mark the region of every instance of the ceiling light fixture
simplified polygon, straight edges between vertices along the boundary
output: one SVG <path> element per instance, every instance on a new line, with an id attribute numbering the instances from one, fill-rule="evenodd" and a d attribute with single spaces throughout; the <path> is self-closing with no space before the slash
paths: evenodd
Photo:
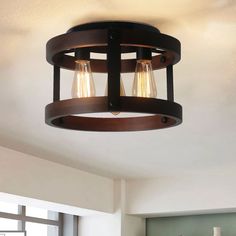
<path id="1" fill-rule="evenodd" d="M 47 105 L 45 109 L 45 120 L 47 124 L 56 127 L 75 130 L 100 131 L 132 131 L 147 130 L 165 128 L 178 125 L 182 122 L 182 106 L 174 102 L 173 73 L 173 65 L 180 61 L 180 42 L 176 39 L 170 36 L 163 34 L 156 28 L 150 25 L 137 23 L 125 22 L 96 22 L 79 25 L 68 30 L 67 33 L 57 36 L 49 40 L 47 44 L 47 61 L 54 66 L 53 103 Z M 72 88 L 72 99 L 60 100 L 60 68 L 76 71 L 75 72 Z M 163 69 L 166 68 L 167 84 L 167 100 L 157 99 L 157 90 L 153 70 Z M 92 72 L 108 74 L 107 88 L 105 90 L 105 96 L 96 96 L 96 92 Z M 132 90 L 132 96 L 126 96 L 125 90 L 121 77 L 121 73 L 129 73 L 135 72 Z M 90 57 L 90 53 L 97 53 L 106 54 L 106 60 L 96 59 Z M 121 55 L 127 53 L 135 53 L 135 58 L 131 59 L 122 59 Z M 139 113 L 143 116 L 136 116 L 120 117 L 119 113 Z M 104 113 L 106 112 L 114 114 L 116 116 L 99 117 L 95 113 Z M 94 117 L 86 116 L 85 115 L 93 112 Z"/>

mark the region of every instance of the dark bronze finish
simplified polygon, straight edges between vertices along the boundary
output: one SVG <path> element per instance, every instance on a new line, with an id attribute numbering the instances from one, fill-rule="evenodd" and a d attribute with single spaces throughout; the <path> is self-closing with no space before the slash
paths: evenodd
<path id="1" fill-rule="evenodd" d="M 115 28 L 119 30 L 123 30 L 125 28 L 131 30 L 138 29 L 160 33 L 160 31 L 155 27 L 151 25 L 142 23 L 133 22 L 115 21 L 102 21 L 98 22 L 92 22 L 79 25 L 76 26 L 69 29 L 67 32 L 68 33 L 76 32 L 81 31 L 96 29 L 108 29 Z"/>
<path id="2" fill-rule="evenodd" d="M 107 32 L 110 27 L 104 28 L 110 24 L 118 26 L 120 23 L 120 44 L 122 53 L 129 52 L 137 52 L 137 48 L 143 47 L 144 48 L 148 48 L 153 52 L 163 52 L 166 58 L 166 63 L 160 63 L 161 59 L 161 55 L 152 56 L 152 65 L 154 70 L 164 68 L 170 64 L 176 64 L 180 59 L 180 42 L 176 39 L 170 36 L 160 33 L 158 29 L 154 30 L 155 28 L 151 26 L 147 26 L 146 24 L 119 22 L 102 22 L 100 28 L 98 23 L 94 23 L 82 25 L 79 31 L 80 26 L 75 27 L 67 33 L 62 35 L 57 36 L 48 41 L 47 46 L 47 61 L 51 64 L 55 64 L 65 69 L 74 70 L 74 62 L 76 58 L 65 54 L 71 52 L 78 48 L 87 48 L 90 52 L 107 53 L 107 47 L 108 43 L 107 38 Z M 93 72 L 102 73 L 107 73 L 106 60 L 95 60 L 91 59 L 91 67 Z M 121 64 L 121 73 L 134 72 L 136 59 L 132 59 L 128 60 L 122 60 Z"/>
<path id="3" fill-rule="evenodd" d="M 53 85 L 53 99 L 54 103 L 55 101 L 59 101 L 60 99 L 60 67 L 59 67 L 55 65 L 54 64 L 53 78 L 54 76 Z"/>
<path id="4" fill-rule="evenodd" d="M 159 99 L 131 97 L 120 97 L 120 112 L 143 113 L 145 116 L 140 117 L 116 118 L 102 118 L 78 116 L 72 116 L 74 115 L 78 115 L 90 113 L 109 112 L 108 107 L 108 101 L 107 97 L 92 97 L 90 98 L 81 98 L 71 99 L 55 102 L 46 106 L 46 123 L 49 125 L 62 128 L 78 130 L 95 131 L 139 131 L 144 130 L 165 128 L 178 125 L 182 120 L 182 108 L 179 104 Z M 146 117 L 145 114 L 151 114 Z M 163 117 L 165 118 L 163 123 Z"/>
<path id="5" fill-rule="evenodd" d="M 166 70 L 167 72 L 167 97 L 168 101 L 174 101 L 174 91 L 173 87 L 174 89 L 173 84 L 173 67 L 172 65 L 168 65 Z"/>
<path id="6" fill-rule="evenodd" d="M 111 111 L 119 111 L 120 101 L 120 80 L 121 60 L 120 39 L 120 34 L 118 30 L 113 28 L 108 30 L 108 42 L 107 61 L 108 81 L 108 109 Z"/>
<path id="7" fill-rule="evenodd" d="M 98 22 L 85 24 L 73 27 L 64 34 L 55 37 L 48 41 L 47 46 L 47 61 L 54 66 L 54 84 L 53 103 L 47 105 L 45 109 L 45 122 L 49 125 L 56 127 L 75 130 L 98 131 L 138 131 L 165 128 L 179 125 L 182 121 L 182 106 L 174 102 L 173 73 L 173 65 L 177 63 L 180 59 L 180 42 L 176 39 L 170 36 L 163 34 L 155 27 L 145 24 L 126 22 L 118 22 Z M 75 61 L 79 59 L 86 60 L 90 60 L 92 72 L 103 73 L 107 73 L 108 79 L 108 97 L 101 97 L 77 98 L 60 101 L 60 68 L 75 70 Z M 120 96 L 120 74 L 133 72 L 135 71 L 136 63 L 140 59 L 151 60 L 153 69 L 154 70 L 166 68 L 167 82 L 167 100 L 148 98 Z M 140 113 L 144 116 L 132 116 L 125 118 L 120 118 L 116 116 L 112 118 L 104 118 L 96 117 L 96 113 L 108 113 L 112 111 L 116 111 L 130 113 Z M 90 58 L 90 53 L 95 53 L 107 54 L 107 59 L 103 60 Z M 121 54 L 131 52 L 136 53 L 136 58 L 130 59 L 121 59 Z M 86 113 L 94 113 L 94 117 L 86 117 Z M 74 56 L 70 55 L 74 52 Z"/>

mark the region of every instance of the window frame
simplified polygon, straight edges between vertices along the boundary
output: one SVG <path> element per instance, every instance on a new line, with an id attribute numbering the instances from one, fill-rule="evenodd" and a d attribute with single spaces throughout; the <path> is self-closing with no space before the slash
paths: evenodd
<path id="1" fill-rule="evenodd" d="M 18 205 L 18 214 L 13 213 L 1 212 L 0 210 L 0 218 L 8 219 L 13 220 L 17 220 L 18 222 L 18 229 L 17 231 L 13 230 L 6 230 L 1 232 L 26 232 L 26 222 L 36 223 L 41 224 L 58 227 L 58 236 L 63 236 L 63 213 L 58 213 L 58 220 L 45 219 L 26 215 L 26 206 L 20 205 Z"/>
<path id="2" fill-rule="evenodd" d="M 56 220 L 47 219 L 31 216 L 27 216 L 26 213 L 27 206 L 19 205 L 18 206 L 18 211 L 17 213 L 13 213 L 1 212 L 0 210 L 0 218 L 13 220 L 17 220 L 18 222 L 17 229 L 19 230 L 6 230 L 3 232 L 25 232 L 25 236 L 27 235 L 26 226 L 26 222 L 36 223 L 41 224 L 58 227 L 58 236 L 63 236 L 68 229 L 71 231 L 71 236 L 78 236 L 79 216 L 74 215 L 69 215 L 64 213 L 58 212 L 54 212 L 58 214 L 58 219 Z M 63 220 L 68 216 L 70 216 L 69 223 L 68 222 L 68 217 L 67 220 Z"/>

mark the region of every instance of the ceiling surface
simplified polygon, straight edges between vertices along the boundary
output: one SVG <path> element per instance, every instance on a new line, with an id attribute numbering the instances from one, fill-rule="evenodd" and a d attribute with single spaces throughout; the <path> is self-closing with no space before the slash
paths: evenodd
<path id="1" fill-rule="evenodd" d="M 145 178 L 169 175 L 190 174 L 199 174 L 203 172 L 216 173 L 222 171 L 233 172 L 236 165 L 236 123 L 236 1 L 224 0 L 175 0 L 171 1 L 161 0 L 151 0 L 147 1 L 135 0 L 73 0 L 69 1 L 57 0 L 44 1 L 40 0 L 16 0 L 1 2 L 0 15 L 0 45 L 1 49 L 0 66 L 0 145 L 39 157 L 105 176 L 132 178 Z M 182 44 L 182 61 L 174 67 L 175 87 L 175 100 L 183 105 L 184 113 L 183 125 L 173 128 L 153 131 L 114 133 L 83 132 L 58 129 L 47 126 L 44 122 L 44 108 L 52 99 L 52 68 L 45 60 L 45 45 L 48 39 L 64 32 L 69 28 L 78 24 L 99 20 L 125 20 L 149 23 L 157 27 L 164 33 L 169 34 L 179 39 Z M 62 87 L 62 97 L 70 97 L 70 93 L 73 75 L 71 72 L 63 72 Z M 155 72 L 159 96 L 165 97 L 164 72 Z M 102 94 L 106 83 L 106 76 L 94 74 L 97 92 Z M 128 95 L 130 93 L 133 75 L 122 75 Z"/>

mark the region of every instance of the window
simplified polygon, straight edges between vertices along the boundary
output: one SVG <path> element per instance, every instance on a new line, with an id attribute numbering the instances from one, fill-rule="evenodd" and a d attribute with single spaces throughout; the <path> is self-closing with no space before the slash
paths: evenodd
<path id="1" fill-rule="evenodd" d="M 0 218 L 0 231 L 9 230 L 18 230 L 18 221 L 16 220 L 7 219 L 3 218 Z"/>
<path id="2" fill-rule="evenodd" d="M 0 202 L 0 236 L 4 235 L 5 236 L 11 236 L 15 235 L 18 236 L 25 235 L 24 232 L 26 232 L 28 236 L 59 236 L 59 227 L 60 229 L 59 216 L 58 218 L 59 213 L 53 212 L 47 210 L 34 207 L 29 207 L 21 206 L 14 204 Z"/>
<path id="3" fill-rule="evenodd" d="M 38 208 L 34 207 L 27 207 L 26 210 L 26 215 L 29 216 L 41 218 L 46 219 L 48 218 L 48 211 L 45 209 Z"/>
<path id="4" fill-rule="evenodd" d="M 27 206 L 23 206 L 9 203 L 5 203 L 0 201 L 0 236 L 59 236 L 63 236 L 64 232 L 72 232 L 71 236 L 78 236 L 78 216 L 76 216 L 49 211 L 48 210 L 35 207 Z"/>
<path id="5" fill-rule="evenodd" d="M 58 231 L 56 226 L 47 226 L 49 225 L 35 223 L 27 222 L 26 224 L 26 228 L 27 236 L 37 236 L 58 235 Z"/>
<path id="6" fill-rule="evenodd" d="M 49 211 L 45 209 L 33 207 L 28 207 L 27 205 L 26 210 L 26 216 L 37 217 L 37 218 L 48 219 L 57 221 L 58 219 L 58 214 L 57 212 Z"/>
<path id="7" fill-rule="evenodd" d="M 18 212 L 18 206 L 17 204 L 9 203 L 4 202 L 0 201 L 0 211 L 3 212 L 9 213 L 13 213 L 17 214 Z"/>

